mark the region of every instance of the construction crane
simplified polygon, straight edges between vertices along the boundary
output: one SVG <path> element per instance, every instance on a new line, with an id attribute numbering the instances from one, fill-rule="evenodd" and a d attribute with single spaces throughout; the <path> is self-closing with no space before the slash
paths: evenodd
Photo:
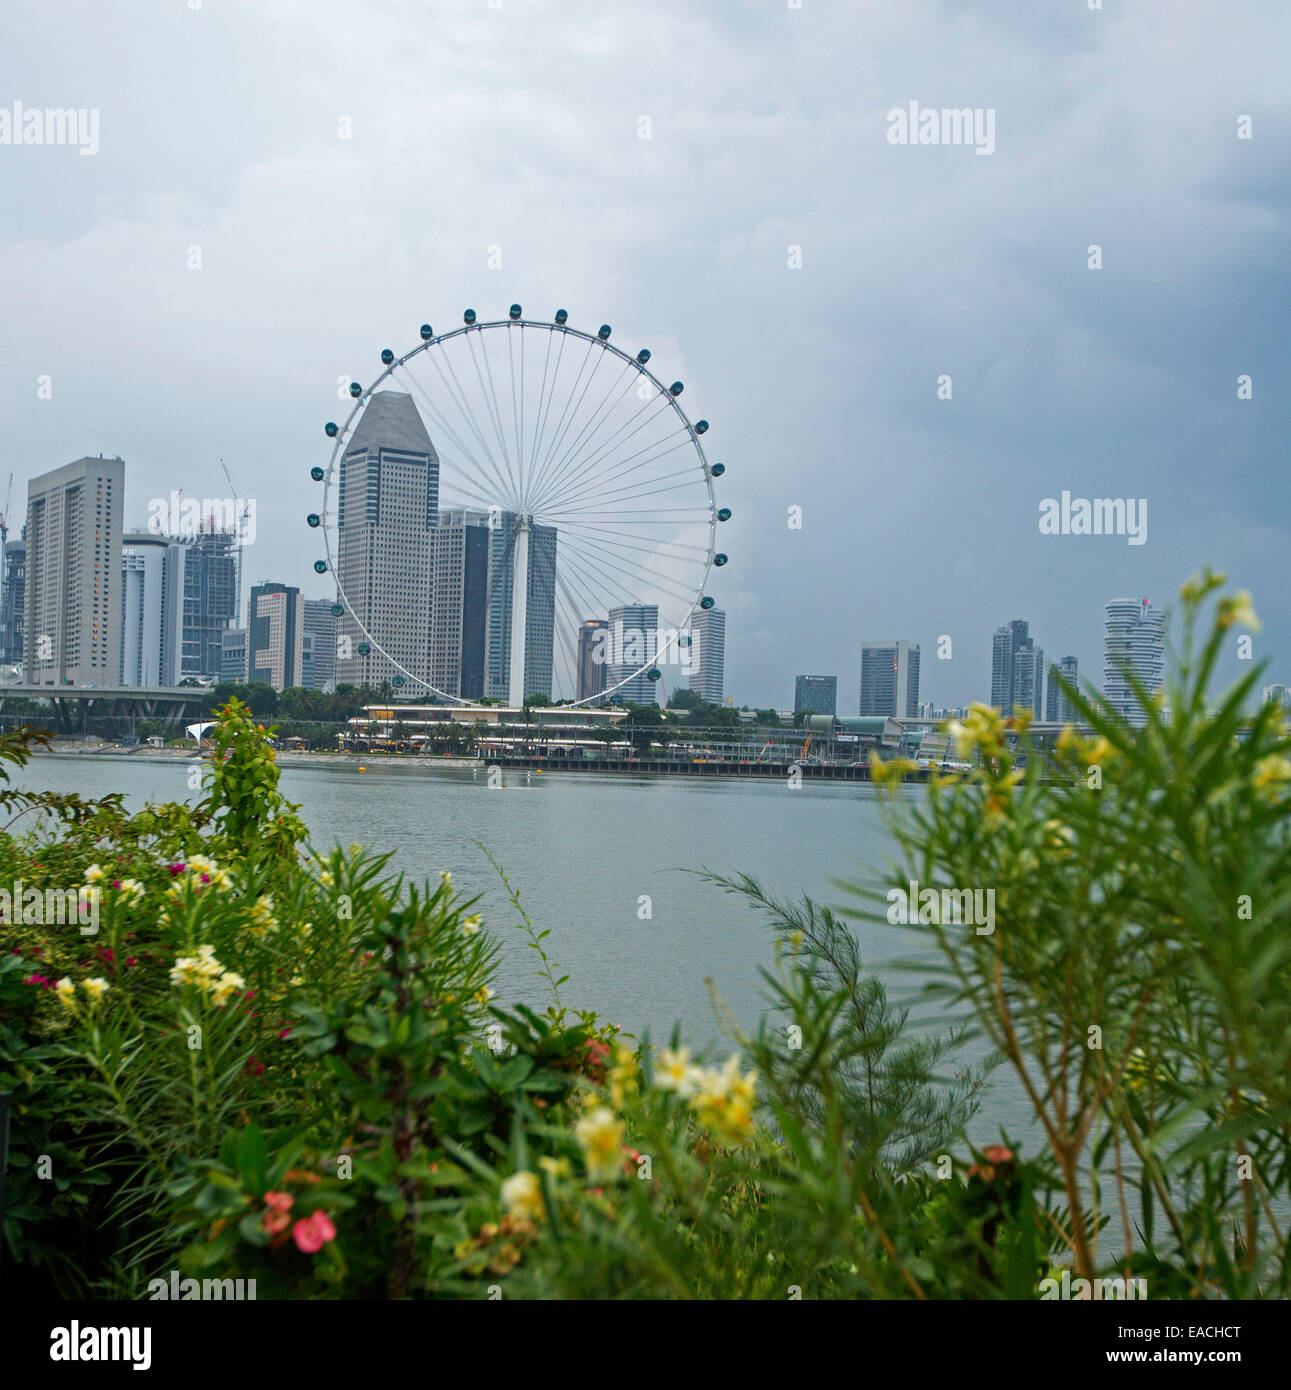
<path id="1" fill-rule="evenodd" d="M 14 475 L 11 471 L 3 506 L 0 510 L 0 623 L 4 617 L 4 598 L 5 556 L 9 526 L 9 515 L 14 479 Z M 4 647 L 3 655 L 6 660 L 10 657 L 6 644 L 0 641 L 0 647 Z"/>
<path id="2" fill-rule="evenodd" d="M 241 593 L 243 562 L 242 542 L 244 531 L 243 522 L 246 514 L 239 511 L 239 498 L 228 469 L 222 456 L 219 461 L 229 487 L 233 502 L 236 543 L 235 610 L 234 623 L 235 627 L 241 619 Z"/>

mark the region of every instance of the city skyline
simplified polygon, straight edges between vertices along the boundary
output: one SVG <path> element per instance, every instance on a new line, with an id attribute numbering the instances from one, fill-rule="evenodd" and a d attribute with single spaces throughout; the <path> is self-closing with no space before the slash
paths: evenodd
<path id="1" fill-rule="evenodd" d="M 202 92 L 202 121 L 159 122 L 138 108 L 130 73 L 100 60 L 113 29 L 93 7 L 72 3 L 66 26 L 37 12 L 10 39 L 29 103 L 76 96 L 101 109 L 99 152 L 8 149 L 0 237 L 6 260 L 0 387 L 12 452 L 33 473 L 100 450 L 131 460 L 125 521 L 135 528 L 150 497 L 225 492 L 220 457 L 260 512 L 249 572 L 272 543 L 274 573 L 316 599 L 329 590 L 310 570 L 308 466 L 327 462 L 321 423 L 337 415 L 338 378 L 374 378 L 380 349 L 414 343 L 420 321 L 458 321 L 467 304 L 501 315 L 513 300 L 645 346 L 713 423 L 705 446 L 727 465 L 730 564 L 712 590 L 742 640 L 728 655 L 726 686 L 755 706 L 779 704 L 786 671 L 851 671 L 856 637 L 838 613 L 851 594 L 924 649 L 923 697 L 948 705 L 982 694 L 990 633 L 1022 597 L 1034 630 L 1092 672 L 1102 669 L 1102 603 L 1119 592 L 1171 596 L 1205 562 L 1252 591 L 1264 624 L 1254 653 L 1291 664 L 1291 597 L 1280 583 L 1291 483 L 1281 464 L 1281 327 L 1290 271 L 1282 254 L 1281 65 L 1291 15 L 1233 13 L 1221 63 L 1198 13 L 998 10 L 980 25 L 927 3 L 891 18 L 813 7 L 724 14 L 664 3 L 653 18 L 666 65 L 635 42 L 623 17 L 529 12 L 522 4 L 488 16 L 497 53 L 484 74 L 465 57 L 481 17 L 446 14 L 441 33 L 407 44 L 407 20 L 372 3 L 337 11 L 322 7 L 269 20 L 299 65 L 243 49 L 232 13 L 138 14 L 130 30 L 139 69 L 175 93 Z M 964 70 L 974 71 L 997 113 L 995 153 L 889 145 L 885 113 L 908 103 L 955 104 Z M 1149 498 L 1148 540 L 1040 533 L 1039 503 L 1062 492 Z M 911 564 L 908 527 L 871 517 L 866 499 L 892 474 L 941 532 Z M 354 82 L 348 34 L 361 30 L 386 57 L 388 87 L 406 94 L 402 120 L 390 121 L 383 90 Z M 586 44 L 597 48 L 614 102 L 546 80 Z M 67 305 L 114 326 L 111 371 L 94 336 L 68 333 Z M 607 168 L 623 172 L 621 196 L 594 221 L 570 217 L 570 209 L 598 205 Z M 715 115 L 705 53 L 735 50 Z M 517 199 L 512 171 L 519 149 L 543 195 Z M 236 93 L 218 75 L 233 50 L 247 75 Z M 1061 188 L 1034 176 L 1063 150 Z M 1096 140 L 1089 132 L 1133 129 L 1134 141 Z M 1226 651 L 1219 673 L 1231 681 L 1245 668 Z M 345 263 L 346 295 L 321 293 Z M 1253 113 L 1254 139 L 1237 138 L 1241 114 Z M 951 661 L 933 655 L 943 634 L 954 639 Z M 425 149 L 427 121 L 445 137 Z"/>

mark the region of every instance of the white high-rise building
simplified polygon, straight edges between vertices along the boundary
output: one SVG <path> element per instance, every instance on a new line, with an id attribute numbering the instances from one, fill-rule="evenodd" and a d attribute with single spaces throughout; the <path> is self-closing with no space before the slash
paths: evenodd
<path id="1" fill-rule="evenodd" d="M 1116 598 L 1106 604 L 1104 700 L 1108 707 L 1119 713 L 1137 728 L 1146 724 L 1146 716 L 1130 684 L 1131 675 L 1151 696 L 1161 689 L 1164 664 L 1164 612 L 1154 608 L 1147 597 Z"/>
<path id="2" fill-rule="evenodd" d="M 553 678 L 558 530 L 550 525 L 531 523 L 528 532 L 523 696 L 527 698 L 534 695 L 553 696 Z M 486 674 L 486 695 L 505 701 L 511 700 L 512 608 L 519 513 L 503 509 L 492 517 L 487 595 Z"/>
<path id="3" fill-rule="evenodd" d="M 176 593 L 174 564 L 168 563 L 172 544 L 168 537 L 148 532 L 128 533 L 123 537 L 122 566 L 121 685 L 145 688 L 177 684 L 176 671 L 168 668 L 168 658 L 177 650 L 176 633 L 182 625 L 182 595 Z"/>
<path id="4" fill-rule="evenodd" d="M 697 608 L 691 617 L 690 632 L 691 638 L 689 688 L 700 694 L 705 701 L 718 705 L 722 704 L 724 687 L 725 611 L 715 607 L 707 610 Z"/>
<path id="5" fill-rule="evenodd" d="M 121 595 L 124 486 L 123 460 L 86 457 L 33 479 L 28 486 L 24 662 L 27 682 L 41 685 L 118 686 L 121 678 Z"/>

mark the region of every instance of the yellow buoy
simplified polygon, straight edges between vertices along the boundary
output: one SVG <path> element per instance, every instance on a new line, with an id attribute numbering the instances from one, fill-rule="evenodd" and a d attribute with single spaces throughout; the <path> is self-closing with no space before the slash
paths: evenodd
<path id="1" fill-rule="evenodd" d="M 366 770 L 365 766 L 360 765 L 358 769 L 359 772 L 365 772 Z"/>

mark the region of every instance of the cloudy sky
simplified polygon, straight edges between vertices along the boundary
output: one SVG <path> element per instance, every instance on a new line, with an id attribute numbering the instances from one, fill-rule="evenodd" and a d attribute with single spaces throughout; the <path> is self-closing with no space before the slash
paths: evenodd
<path id="1" fill-rule="evenodd" d="M 1101 680 L 1102 604 L 1123 593 L 1169 600 L 1188 572 L 1208 561 L 1254 592 L 1273 680 L 1291 682 L 1287 456 L 1291 11 L 1282 0 L 977 0 L 590 2 L 575 0 L 138 0 L 126 7 L 64 0 L 3 17 L 0 107 L 96 109 L 99 150 L 0 144 L 0 396 L 19 515 L 25 479 L 90 452 L 126 458 L 128 524 L 142 525 L 153 496 L 221 494 L 220 457 L 259 513 L 247 579 L 278 578 L 326 594 L 309 565 L 319 547 L 303 525 L 341 374 L 371 381 L 381 347 L 409 348 L 422 321 L 456 323 L 468 304 L 491 318 L 516 299 L 538 318 L 564 306 L 580 327 L 614 324 L 616 342 L 651 346 L 660 375 L 685 379 L 687 409 L 712 421 L 708 454 L 728 465 L 718 493 L 735 514 L 721 535 L 732 561 L 710 587 L 728 613 L 727 694 L 757 705 L 789 703 L 794 672 L 838 673 L 841 711 L 856 709 L 859 641 L 900 636 L 923 645 L 923 697 L 954 704 L 989 694 L 990 632 L 1021 616 L 1051 657 L 1072 653 Z M 1038 504 L 1066 489 L 1074 495 L 1147 498 L 1148 538 L 1040 535 Z M 995 149 L 890 143 L 888 111 L 911 104 L 993 112 Z"/>

